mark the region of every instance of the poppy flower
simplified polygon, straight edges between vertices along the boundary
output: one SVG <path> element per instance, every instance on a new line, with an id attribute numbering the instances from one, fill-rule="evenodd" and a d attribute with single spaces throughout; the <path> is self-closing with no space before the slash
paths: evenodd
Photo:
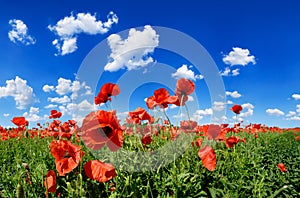
<path id="1" fill-rule="evenodd" d="M 123 141 L 123 131 L 120 125 L 116 115 L 115 111 L 106 111 L 100 110 L 95 112 L 92 112 L 85 117 L 83 121 L 82 126 L 80 130 L 82 139 L 87 146 L 92 149 L 97 150 L 101 148 L 106 144 L 111 151 L 115 151 L 122 147 Z"/>
<path id="2" fill-rule="evenodd" d="M 73 144 L 69 141 L 63 140 L 55 140 L 50 143 L 50 151 L 53 157 L 55 158 L 56 168 L 60 176 L 64 176 L 66 174 L 70 172 L 77 167 L 80 161 L 84 154 L 84 152 L 80 150 L 81 148 L 82 147 Z"/>
<path id="3" fill-rule="evenodd" d="M 19 127 L 24 126 L 28 126 L 28 121 L 24 118 L 26 117 L 14 117 L 11 121 L 16 125 Z"/>
<path id="4" fill-rule="evenodd" d="M 169 104 L 177 104 L 178 102 L 178 97 L 176 96 L 170 96 L 169 92 L 164 88 L 161 88 L 154 91 L 154 95 L 149 97 L 146 102 L 146 104 L 149 109 L 153 109 L 154 107 L 159 106 L 162 108 L 164 108 L 168 107 Z"/>
<path id="5" fill-rule="evenodd" d="M 196 140 L 192 142 L 192 146 L 201 147 L 203 139 L 201 138 L 197 138 Z"/>
<path id="6" fill-rule="evenodd" d="M 190 80 L 183 78 L 182 78 L 178 80 L 176 86 L 175 95 L 178 96 L 179 101 L 178 102 L 176 105 L 179 106 L 183 106 L 188 99 L 188 95 L 192 94 L 194 92 L 195 88 L 195 84 Z"/>
<path id="7" fill-rule="evenodd" d="M 148 114 L 146 110 L 140 107 L 139 107 L 134 110 L 135 111 L 129 112 L 129 115 L 134 124 L 140 124 L 141 120 L 148 120 L 149 123 L 151 123 L 155 120 L 154 119 L 150 114 Z"/>
<path id="8" fill-rule="evenodd" d="M 56 110 L 51 110 L 50 112 L 51 116 L 50 114 L 49 119 L 56 118 L 60 118 L 62 115 L 62 113 Z"/>
<path id="9" fill-rule="evenodd" d="M 214 124 L 210 124 L 203 127 L 204 132 L 204 136 L 205 136 L 209 139 L 217 139 L 217 137 L 221 134 L 222 130 L 221 126 L 219 125 Z M 224 135 L 223 133 L 222 135 Z"/>
<path id="10" fill-rule="evenodd" d="M 278 167 L 281 172 L 286 172 L 287 171 L 284 164 L 282 163 L 278 163 L 277 167 Z"/>
<path id="11" fill-rule="evenodd" d="M 196 132 L 193 130 L 197 127 L 198 123 L 196 121 L 188 120 L 183 120 L 185 121 L 180 121 L 180 129 L 184 131 L 185 132 Z"/>
<path id="12" fill-rule="evenodd" d="M 46 175 L 46 179 L 44 181 L 44 185 L 46 188 L 46 192 L 55 192 L 56 190 L 56 175 L 55 171 L 51 170 L 49 170 Z"/>
<path id="13" fill-rule="evenodd" d="M 231 148 L 236 145 L 239 141 L 239 137 L 232 136 L 226 139 L 226 146 L 227 148 Z"/>
<path id="14" fill-rule="evenodd" d="M 116 175 L 115 169 L 113 165 L 106 163 L 104 163 L 98 160 L 92 160 L 88 162 L 84 165 L 85 174 L 90 178 L 90 179 L 99 181 L 101 183 L 105 182 L 115 177 Z"/>
<path id="15" fill-rule="evenodd" d="M 151 136 L 151 133 L 147 133 L 149 134 L 145 134 L 142 138 L 142 142 L 144 146 L 145 146 L 151 143 L 153 140 Z"/>
<path id="16" fill-rule="evenodd" d="M 242 110 L 243 109 L 241 105 L 233 105 L 230 110 L 234 112 L 236 114 L 240 114 L 240 113 Z"/>
<path id="17" fill-rule="evenodd" d="M 96 105 L 103 103 L 106 103 L 108 100 L 111 101 L 111 96 L 115 96 L 119 94 L 120 94 L 120 89 L 118 85 L 116 84 L 110 83 L 106 83 L 101 87 L 100 91 L 96 97 L 95 97 L 94 101 Z"/>
<path id="18" fill-rule="evenodd" d="M 198 152 L 198 156 L 201 158 L 203 166 L 210 171 L 214 171 L 216 167 L 216 155 L 212 147 L 206 145 L 205 147 L 201 148 Z"/>

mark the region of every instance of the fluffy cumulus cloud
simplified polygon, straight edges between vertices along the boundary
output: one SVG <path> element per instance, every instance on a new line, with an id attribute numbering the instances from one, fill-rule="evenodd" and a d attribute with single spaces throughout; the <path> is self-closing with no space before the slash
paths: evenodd
<path id="1" fill-rule="evenodd" d="M 57 39 L 53 40 L 52 44 L 57 48 L 58 52 L 56 55 L 64 55 L 72 53 L 76 51 L 78 47 L 77 46 L 77 39 L 78 35 L 83 33 L 90 35 L 102 34 L 106 33 L 111 29 L 112 25 L 118 23 L 118 18 L 116 14 L 111 11 L 107 16 L 107 21 L 103 22 L 97 19 L 96 14 L 92 15 L 89 13 L 79 13 L 75 14 L 71 13 L 71 16 L 67 16 L 57 22 L 56 25 L 51 26 L 51 25 L 48 26 L 49 30 L 55 33 L 58 37 Z"/>
<path id="2" fill-rule="evenodd" d="M 68 96 L 64 96 L 62 97 L 52 97 L 54 98 L 50 97 L 49 96 L 48 101 L 52 103 L 65 104 L 71 102 L 71 100 Z"/>
<path id="3" fill-rule="evenodd" d="M 252 116 L 254 111 L 253 108 L 254 110 L 254 106 L 250 103 L 245 103 L 241 105 L 243 109 L 242 112 L 241 112 L 239 117 L 244 118 Z"/>
<path id="4" fill-rule="evenodd" d="M 42 88 L 44 92 L 50 92 L 54 90 L 54 86 L 44 85 L 43 88 Z"/>
<path id="5" fill-rule="evenodd" d="M 268 109 L 267 108 L 266 113 L 270 115 L 280 116 L 284 115 L 284 112 L 276 108 L 272 109 Z"/>
<path id="6" fill-rule="evenodd" d="M 38 121 L 42 119 L 38 114 L 39 114 L 39 108 L 35 107 L 30 107 L 30 108 L 29 112 L 26 112 L 22 115 L 27 118 L 25 119 L 28 120 L 30 122 L 34 122 Z"/>
<path id="7" fill-rule="evenodd" d="M 289 111 L 288 115 L 287 113 L 286 116 L 286 120 L 299 121 L 300 121 L 300 104 L 296 105 L 296 110 L 294 111 Z"/>
<path id="8" fill-rule="evenodd" d="M 238 91 L 232 91 L 234 92 L 226 91 L 226 95 L 231 97 L 234 98 L 238 98 L 242 96 L 240 95 L 242 94 L 238 93 Z"/>
<path id="9" fill-rule="evenodd" d="M 81 82 L 77 80 L 72 81 L 69 79 L 62 78 L 60 77 L 57 82 L 57 85 L 55 86 L 51 85 L 47 85 L 47 84 L 43 86 L 43 90 L 44 92 L 48 92 L 55 91 L 58 95 L 63 96 L 69 94 L 71 94 L 70 98 L 75 99 L 79 96 L 78 95 L 79 91 L 84 91 L 83 95 L 90 95 L 92 94 L 91 89 L 85 82 Z"/>
<path id="10" fill-rule="evenodd" d="M 111 50 L 110 58 L 111 60 L 104 66 L 104 70 L 112 72 L 124 68 L 131 70 L 146 66 L 150 63 L 154 62 L 154 59 L 150 55 L 159 44 L 159 36 L 156 32 L 150 25 L 146 25 L 143 30 L 137 30 L 133 28 L 129 30 L 128 38 L 122 39 L 121 36 L 117 34 L 113 34 L 108 37 L 108 44 Z"/>
<path id="11" fill-rule="evenodd" d="M 35 38 L 29 35 L 28 32 L 28 28 L 26 24 L 21 20 L 15 19 L 11 19 L 13 20 L 9 20 L 9 24 L 11 25 L 12 29 L 12 30 L 8 32 L 8 36 L 11 42 L 12 41 L 14 43 L 21 43 L 25 45 L 28 45 L 35 44 Z"/>
<path id="12" fill-rule="evenodd" d="M 197 79 L 202 79 L 204 78 L 203 75 L 195 75 L 194 71 L 188 68 L 187 65 L 182 65 L 180 68 L 179 67 L 175 73 L 172 73 L 172 77 L 177 78 L 175 79 L 184 78 L 190 79 L 195 81 Z"/>
<path id="13" fill-rule="evenodd" d="M 292 98 L 296 100 L 300 100 L 300 94 L 294 94 L 293 93 Z"/>
<path id="14" fill-rule="evenodd" d="M 244 49 L 237 47 L 233 47 L 233 49 L 229 54 L 224 56 L 223 58 L 223 62 L 226 64 L 231 65 L 229 66 L 240 65 L 245 66 L 249 64 L 249 63 L 256 64 L 255 57 L 256 56 L 250 55 L 250 51 L 248 49 Z"/>
<path id="15" fill-rule="evenodd" d="M 29 105 L 35 102 L 35 96 L 33 92 L 33 90 L 28 84 L 27 86 L 27 81 L 20 78 L 17 75 L 15 79 L 7 80 L 6 82 L 6 86 L 0 87 L 0 99 L 2 98 L 9 97 L 13 97 L 16 103 L 16 108 L 19 109 L 24 109 Z"/>
<path id="16" fill-rule="evenodd" d="M 223 102 L 218 101 L 214 101 L 213 106 L 213 110 L 216 111 L 221 111 L 225 109 L 225 105 L 227 105 Z"/>
<path id="17" fill-rule="evenodd" d="M 197 121 L 201 120 L 204 116 L 211 116 L 213 114 L 213 110 L 210 108 L 206 108 L 208 109 L 200 109 L 194 112 L 193 117 L 192 115 L 193 120 L 197 120 Z"/>

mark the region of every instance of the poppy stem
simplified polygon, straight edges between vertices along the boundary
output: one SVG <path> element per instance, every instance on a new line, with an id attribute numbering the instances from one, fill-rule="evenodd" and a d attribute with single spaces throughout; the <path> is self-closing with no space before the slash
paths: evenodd
<path id="1" fill-rule="evenodd" d="M 190 117 L 188 108 L 186 104 L 184 105 L 186 109 L 187 115 L 189 122 L 191 120 Z"/>
<path id="2" fill-rule="evenodd" d="M 163 110 L 164 114 L 168 121 L 170 126 L 171 126 L 171 122 L 167 114 L 166 113 L 165 109 L 163 107 Z"/>

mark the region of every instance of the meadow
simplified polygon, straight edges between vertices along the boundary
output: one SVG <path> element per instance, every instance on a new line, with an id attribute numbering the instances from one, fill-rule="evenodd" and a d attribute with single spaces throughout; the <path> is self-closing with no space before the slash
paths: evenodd
<path id="1" fill-rule="evenodd" d="M 125 124 L 121 126 L 114 111 L 97 110 L 86 116 L 80 128 L 74 120 L 60 121 L 61 113 L 55 110 L 51 111 L 49 117 L 53 121 L 48 124 L 39 124 L 35 127 L 28 129 L 28 121 L 23 117 L 16 117 L 11 120 L 17 127 L 8 129 L 0 127 L 0 161 L 1 165 L 0 188 L 0 197 L 214 197 L 300 197 L 300 128 L 284 129 L 257 124 L 245 125 L 238 123 L 231 127 L 227 124 L 199 125 L 196 121 L 182 120 L 179 126 L 173 126 L 167 116 L 165 120 L 156 120 L 144 109 L 138 108 L 129 114 Z M 190 81 L 183 79 L 177 83 L 175 96 L 170 96 L 164 89 L 158 89 L 147 101 L 148 109 L 159 108 L 163 109 L 170 104 L 185 105 L 186 97 L 195 89 Z M 110 83 L 103 86 L 99 93 L 95 98 L 95 104 L 105 103 L 112 100 L 111 97 L 119 94 L 118 86 Z M 238 115 L 242 108 L 238 105 L 231 108 L 234 113 Z"/>

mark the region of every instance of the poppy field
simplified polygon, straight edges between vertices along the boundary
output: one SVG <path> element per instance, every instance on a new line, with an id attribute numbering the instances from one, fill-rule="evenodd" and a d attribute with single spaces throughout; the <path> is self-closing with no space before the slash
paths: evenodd
<path id="1" fill-rule="evenodd" d="M 0 188 L 0 197 L 231 197 L 300 197 L 300 128 L 294 128 L 284 129 L 276 127 L 269 127 L 258 123 L 246 125 L 237 122 L 232 126 L 225 123 L 221 124 L 209 124 L 203 125 L 192 120 L 181 120 L 178 125 L 174 125 L 169 118 L 165 109 L 171 104 L 175 105 L 188 112 L 187 104 L 188 96 L 194 92 L 195 86 L 192 81 L 183 78 L 178 80 L 173 95 L 163 88 L 158 88 L 154 93 L 150 93 L 146 101 L 147 109 L 139 107 L 129 113 L 125 121 L 122 125 L 114 109 L 93 111 L 88 114 L 79 126 L 75 120 L 61 121 L 62 113 L 56 110 L 51 110 L 49 117 L 50 123 L 38 123 L 36 127 L 28 128 L 29 124 L 25 117 L 12 117 L 12 122 L 17 127 L 8 129 L 0 126 L 0 161 L 1 165 Z M 96 105 L 113 102 L 113 96 L 117 96 L 121 91 L 117 84 L 105 83 L 94 100 Z M 232 114 L 238 116 L 243 109 L 240 105 L 236 104 L 231 107 Z M 151 112 L 156 109 L 162 110 L 165 119 L 156 119 Z"/>

